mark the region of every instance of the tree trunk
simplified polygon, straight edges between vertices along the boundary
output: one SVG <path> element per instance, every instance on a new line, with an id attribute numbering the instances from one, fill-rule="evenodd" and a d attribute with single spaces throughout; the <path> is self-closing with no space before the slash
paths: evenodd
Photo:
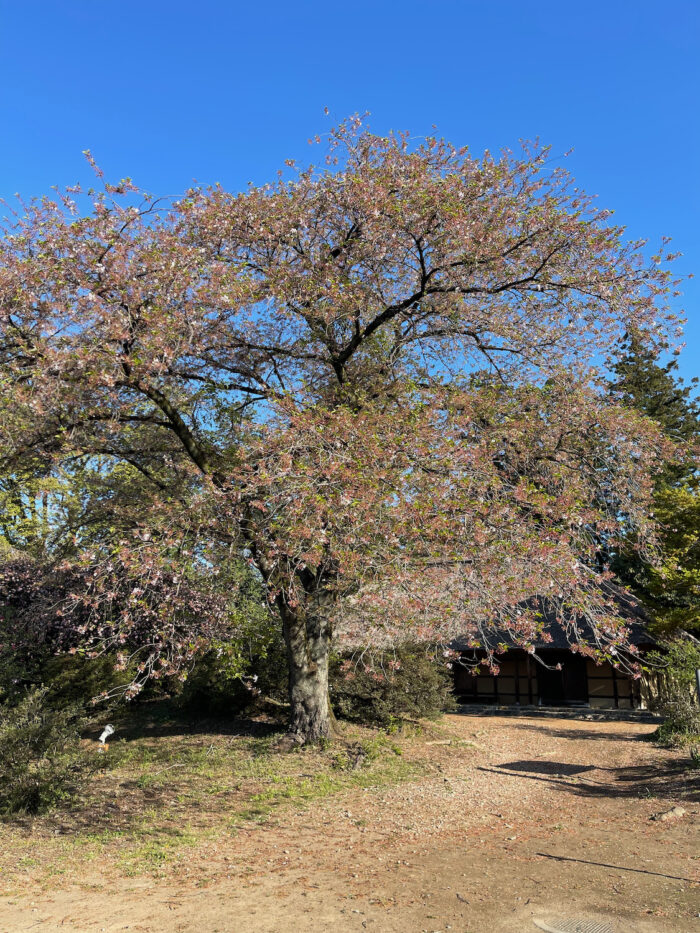
<path id="1" fill-rule="evenodd" d="M 280 744 L 286 746 L 315 743 L 323 739 L 331 739 L 336 732 L 336 725 L 329 701 L 328 668 L 330 644 L 330 628 L 320 615 L 291 609 L 287 606 L 281 606 L 283 629 L 289 668 L 289 690 L 291 713 L 288 733 Z"/>

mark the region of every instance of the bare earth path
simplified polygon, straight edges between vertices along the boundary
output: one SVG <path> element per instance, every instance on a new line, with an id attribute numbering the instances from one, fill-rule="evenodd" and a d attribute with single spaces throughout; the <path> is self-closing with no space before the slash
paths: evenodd
<path id="1" fill-rule="evenodd" d="M 679 753 L 659 750 L 643 740 L 653 725 L 454 715 L 444 718 L 437 730 L 404 742 L 405 755 L 427 760 L 429 773 L 412 782 L 337 795 L 302 811 L 287 809 L 269 823 L 218 836 L 189 850 L 163 877 L 123 876 L 112 862 L 52 875 L 26 868 L 3 878 L 0 917 L 1 933 L 30 930 L 40 933 L 90 933 L 94 931 L 245 933 L 315 933 L 332 929 L 389 933 L 453 930 L 457 933 L 535 933 L 535 919 L 552 924 L 564 918 L 585 918 L 609 924 L 616 933 L 700 933 L 700 795 L 697 772 L 683 770 Z M 663 821 L 650 818 L 678 804 L 686 814 Z M 51 850 L 37 843 L 37 858 L 47 859 Z"/>

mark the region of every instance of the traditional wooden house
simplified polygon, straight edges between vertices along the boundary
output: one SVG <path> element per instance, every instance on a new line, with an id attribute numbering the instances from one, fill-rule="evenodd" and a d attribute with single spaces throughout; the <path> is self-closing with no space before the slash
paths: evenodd
<path id="1" fill-rule="evenodd" d="M 512 647 L 498 659 L 500 672 L 496 676 L 481 668 L 476 675 L 472 672 L 474 661 L 486 655 L 483 651 L 470 649 L 465 641 L 456 640 L 451 646 L 462 655 L 464 664 L 455 663 L 453 668 L 455 689 L 459 703 L 478 704 L 568 707 L 588 707 L 602 709 L 643 709 L 647 707 L 648 685 L 644 680 L 636 679 L 621 667 L 617 668 L 608 662 L 600 664 L 573 651 L 561 626 L 551 620 L 544 627 L 551 640 L 539 640 L 534 646 L 539 661 L 522 648 Z M 640 618 L 629 619 L 630 641 L 637 649 L 641 657 L 656 644 Z"/>

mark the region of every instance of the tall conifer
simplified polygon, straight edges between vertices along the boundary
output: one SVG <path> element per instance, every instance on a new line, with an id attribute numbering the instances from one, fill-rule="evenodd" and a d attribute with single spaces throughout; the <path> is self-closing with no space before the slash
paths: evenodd
<path id="1" fill-rule="evenodd" d="M 613 369 L 616 377 L 610 391 L 620 402 L 634 408 L 656 421 L 671 439 L 683 444 L 688 454 L 665 466 L 657 477 L 654 496 L 654 512 L 660 528 L 659 553 L 655 561 L 646 561 L 635 548 L 622 548 L 613 561 L 613 569 L 623 581 L 634 589 L 649 609 L 659 629 L 669 632 L 679 629 L 700 630 L 700 476 L 698 470 L 700 446 L 700 401 L 696 395 L 697 377 L 687 384 L 678 376 L 676 360 L 662 364 L 654 354 L 631 338 L 626 353 Z"/>

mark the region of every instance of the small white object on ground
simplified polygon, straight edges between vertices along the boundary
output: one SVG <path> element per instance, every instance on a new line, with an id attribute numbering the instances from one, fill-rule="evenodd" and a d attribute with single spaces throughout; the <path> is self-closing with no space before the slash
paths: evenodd
<path id="1" fill-rule="evenodd" d="M 107 724 L 99 738 L 99 742 L 104 745 L 106 741 L 115 731 L 114 727 L 110 724 Z"/>

